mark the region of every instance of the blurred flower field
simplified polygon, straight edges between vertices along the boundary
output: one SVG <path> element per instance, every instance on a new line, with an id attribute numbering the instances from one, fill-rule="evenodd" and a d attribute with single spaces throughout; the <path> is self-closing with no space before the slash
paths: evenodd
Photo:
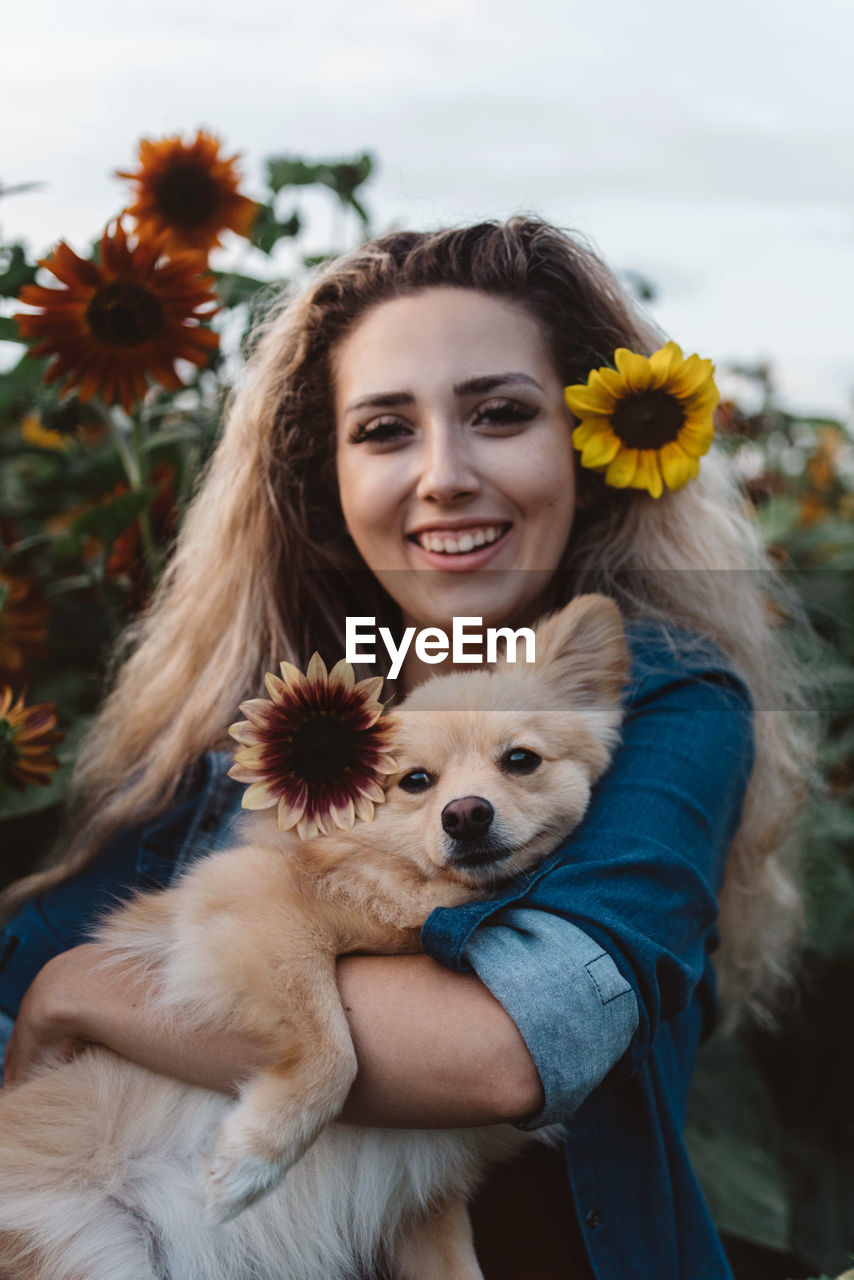
<path id="1" fill-rule="evenodd" d="M 370 155 L 318 163 L 284 155 L 265 162 L 266 187 L 255 200 L 243 193 L 240 165 L 210 133 L 200 130 L 192 137 L 140 141 L 137 167 L 120 172 L 123 195 L 86 255 L 61 244 L 36 263 L 27 246 L 3 241 L 0 199 L 0 340 L 5 359 L 0 389 L 0 884 L 29 870 L 55 840 L 78 744 L 95 710 L 124 629 L 145 606 L 217 434 L 223 405 L 249 331 L 284 276 L 292 279 L 371 232 L 363 193 L 374 167 Z M 744 1031 L 736 1037 L 715 1036 L 703 1052 L 688 1123 L 692 1156 L 740 1277 L 789 1279 L 842 1272 L 854 1255 L 854 1113 L 849 1086 L 854 1050 L 854 1020 L 847 1011 L 854 991 L 854 444 L 849 423 L 791 414 L 777 399 L 772 371 L 762 366 L 718 370 L 727 398 L 718 411 L 719 444 L 734 454 L 752 512 L 779 566 L 795 582 L 822 649 L 813 687 L 825 724 L 821 761 L 824 787 L 804 822 L 808 916 L 801 989 L 780 1032 Z M 322 191 L 335 211 L 332 244 L 310 255 L 303 195 Z M 776 618 L 799 644 L 797 619 Z"/>

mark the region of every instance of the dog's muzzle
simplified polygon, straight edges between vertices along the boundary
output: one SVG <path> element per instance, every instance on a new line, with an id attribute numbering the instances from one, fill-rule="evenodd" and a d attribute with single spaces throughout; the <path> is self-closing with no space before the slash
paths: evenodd
<path id="1" fill-rule="evenodd" d="M 506 855 L 508 851 L 504 845 L 498 842 L 490 831 L 495 815 L 494 807 L 488 800 L 478 796 L 467 796 L 449 802 L 441 812 L 442 829 L 451 840 L 447 860 L 451 866 L 473 868 L 486 865 Z"/>

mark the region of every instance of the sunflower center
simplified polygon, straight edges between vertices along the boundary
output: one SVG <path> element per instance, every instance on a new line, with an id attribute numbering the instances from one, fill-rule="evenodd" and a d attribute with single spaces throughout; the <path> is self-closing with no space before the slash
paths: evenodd
<path id="1" fill-rule="evenodd" d="M 353 730 L 333 716 L 318 716 L 302 724 L 294 733 L 292 745 L 292 771 L 310 785 L 340 779 L 356 761 L 356 745 Z"/>
<path id="2" fill-rule="evenodd" d="M 132 280 L 116 280 L 101 285 L 92 297 L 86 312 L 86 318 L 93 335 L 108 346 L 126 348 L 141 345 L 155 336 L 163 323 L 163 309 L 159 300 L 149 289 Z"/>
<path id="3" fill-rule="evenodd" d="M 219 185 L 204 166 L 190 162 L 174 165 L 157 180 L 155 187 L 155 199 L 158 211 L 164 219 L 174 226 L 196 227 L 207 221 L 216 210 L 219 197 Z"/>
<path id="4" fill-rule="evenodd" d="M 613 430 L 627 448 L 656 449 L 675 440 L 685 421 L 684 410 L 677 398 L 663 389 L 655 389 L 633 394 L 621 400 L 612 414 L 611 421 Z"/>

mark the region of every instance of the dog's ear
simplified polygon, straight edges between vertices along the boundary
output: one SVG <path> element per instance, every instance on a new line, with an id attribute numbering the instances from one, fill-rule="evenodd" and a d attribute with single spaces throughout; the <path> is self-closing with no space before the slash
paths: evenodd
<path id="1" fill-rule="evenodd" d="M 575 597 L 564 609 L 540 622 L 536 628 L 536 672 L 547 679 L 550 685 L 571 696 L 573 703 L 594 706 L 604 703 L 618 704 L 630 670 L 630 659 L 619 609 L 613 600 L 597 593 Z"/>

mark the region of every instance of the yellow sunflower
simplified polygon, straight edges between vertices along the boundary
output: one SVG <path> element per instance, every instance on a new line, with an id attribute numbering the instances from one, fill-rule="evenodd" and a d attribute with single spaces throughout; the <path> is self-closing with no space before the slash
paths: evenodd
<path id="1" fill-rule="evenodd" d="M 383 778 L 397 770 L 389 750 L 395 719 L 384 715 L 378 697 L 383 681 L 379 676 L 356 682 L 352 666 L 342 659 L 329 672 L 319 655 L 314 653 L 305 674 L 287 662 L 280 664 L 281 678 L 269 672 L 265 680 L 270 699 L 251 699 L 239 707 L 247 719 L 231 726 L 228 731 L 241 745 L 229 774 L 238 781 L 250 784 L 242 800 L 243 808 L 262 809 L 277 806 L 277 824 L 282 831 L 295 827 L 301 839 L 353 826 L 356 819 L 370 821 L 376 805 L 384 802 Z"/>
<path id="2" fill-rule="evenodd" d="M 218 307 L 212 281 L 199 255 L 181 254 L 164 259 L 162 246 L 151 240 L 131 245 L 120 221 L 101 238 L 98 260 L 83 260 L 63 241 L 39 264 L 55 276 L 62 287 L 24 286 L 18 300 L 40 310 L 15 316 L 23 338 L 36 342 L 29 353 L 36 357 L 55 356 L 44 377 L 50 383 L 65 377 L 63 392 L 75 387 L 80 401 L 89 400 L 98 392 L 106 403 L 119 401 L 127 412 L 146 394 L 148 377 L 168 388 L 177 389 L 183 384 L 173 365 L 179 358 L 203 367 L 218 344 L 218 335 L 204 325 Z"/>
<path id="3" fill-rule="evenodd" d="M 185 142 L 177 135 L 158 140 L 142 139 L 139 145 L 139 169 L 134 172 L 121 171 L 116 175 L 135 183 L 135 201 L 127 211 L 137 222 L 140 234 L 162 237 L 171 251 L 190 250 L 205 254 L 221 244 L 220 233 L 228 228 L 243 236 L 249 236 L 259 207 L 256 203 L 239 193 L 240 176 L 236 167 L 237 156 L 227 157 L 220 155 L 221 142 L 216 137 L 200 129 L 193 141 Z"/>
<path id="4" fill-rule="evenodd" d="M 7 685 L 0 685 L 0 780 L 22 790 L 31 785 L 46 785 L 50 780 L 51 775 L 59 766 L 59 761 L 52 753 L 52 748 L 63 739 L 64 735 L 56 730 L 56 705 L 52 702 L 25 707 L 25 691 L 14 703 L 12 689 Z"/>
<path id="5" fill-rule="evenodd" d="M 664 484 L 676 490 L 698 474 L 700 457 L 708 451 L 714 436 L 713 414 L 719 399 L 712 361 L 692 355 L 686 359 L 677 343 L 670 342 L 647 358 L 621 347 L 615 351 L 616 370 L 605 366 L 590 373 L 587 383 L 565 388 L 566 403 L 579 422 L 572 435 L 574 446 L 581 451 L 581 465 L 603 473 L 607 485 L 647 490 L 655 499 L 661 496 Z"/>

